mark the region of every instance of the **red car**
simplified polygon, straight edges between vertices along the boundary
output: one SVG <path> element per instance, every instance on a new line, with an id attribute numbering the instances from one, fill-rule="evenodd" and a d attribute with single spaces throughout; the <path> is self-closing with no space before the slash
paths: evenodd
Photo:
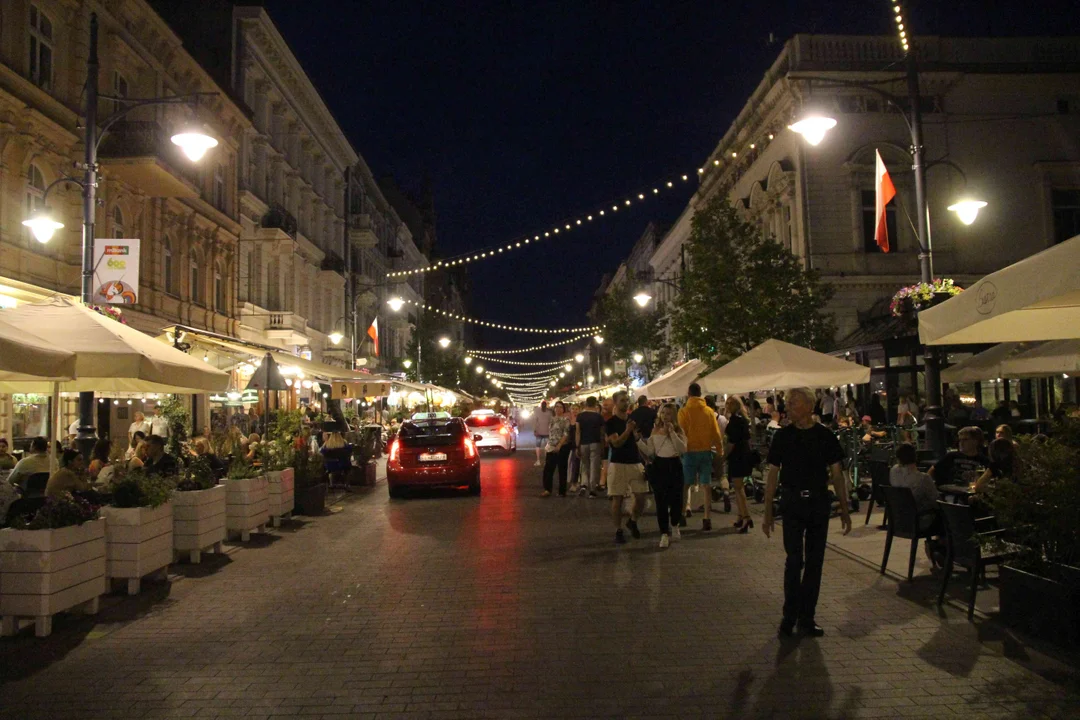
<path id="1" fill-rule="evenodd" d="M 462 419 L 450 417 L 448 413 L 429 413 L 418 415 L 402 424 L 389 449 L 387 467 L 387 479 L 390 498 L 400 498 L 409 487 L 467 487 L 471 495 L 481 494 L 480 459 L 475 440 Z"/>

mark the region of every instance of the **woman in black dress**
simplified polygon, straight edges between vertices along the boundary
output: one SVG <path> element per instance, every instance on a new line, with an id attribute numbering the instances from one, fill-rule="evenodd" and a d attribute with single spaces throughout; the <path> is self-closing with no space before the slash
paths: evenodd
<path id="1" fill-rule="evenodd" d="M 728 477 L 733 487 L 739 519 L 735 524 L 741 534 L 746 534 L 754 525 L 750 517 L 743 479 L 750 477 L 753 469 L 751 462 L 750 427 L 745 408 L 741 400 L 733 394 L 726 400 L 725 409 L 728 416 L 728 423 L 725 430 L 726 440 L 726 454 L 728 466 Z"/>

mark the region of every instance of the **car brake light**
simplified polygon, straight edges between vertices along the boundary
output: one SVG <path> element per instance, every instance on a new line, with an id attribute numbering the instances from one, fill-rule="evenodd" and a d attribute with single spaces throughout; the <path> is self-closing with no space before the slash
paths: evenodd
<path id="1" fill-rule="evenodd" d="M 504 426 L 499 429 L 500 434 L 505 436 L 509 434 L 509 430 Z"/>
<path id="2" fill-rule="evenodd" d="M 400 439 L 395 439 L 391 444 L 390 448 L 389 457 L 389 462 L 396 462 L 399 460 L 400 450 Z"/>
<path id="3" fill-rule="evenodd" d="M 471 458 L 476 457 L 476 447 L 474 442 L 471 438 L 467 437 L 464 440 L 464 446 L 465 454 L 467 458 Z"/>

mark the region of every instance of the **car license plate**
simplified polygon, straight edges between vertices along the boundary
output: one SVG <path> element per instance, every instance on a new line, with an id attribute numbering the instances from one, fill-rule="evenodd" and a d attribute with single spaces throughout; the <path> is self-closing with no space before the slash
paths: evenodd
<path id="1" fill-rule="evenodd" d="M 438 462 L 447 460 L 447 453 L 424 453 L 419 455 L 419 462 Z"/>

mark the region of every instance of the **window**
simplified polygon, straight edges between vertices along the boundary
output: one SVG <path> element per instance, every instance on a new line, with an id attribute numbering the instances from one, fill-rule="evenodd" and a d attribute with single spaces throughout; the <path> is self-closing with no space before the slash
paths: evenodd
<path id="1" fill-rule="evenodd" d="M 30 4 L 29 19 L 29 79 L 44 90 L 51 90 L 53 70 L 52 63 L 53 53 L 52 46 L 53 36 L 52 21 L 34 4 Z"/>
<path id="2" fill-rule="evenodd" d="M 196 259 L 193 256 L 190 262 L 190 302 L 197 304 L 202 304 L 202 294 L 200 286 L 200 276 L 198 264 Z"/>
<path id="3" fill-rule="evenodd" d="M 225 185 L 225 168 L 223 164 L 215 164 L 213 171 L 212 203 L 219 210 L 225 211 L 226 196 Z"/>
<path id="4" fill-rule="evenodd" d="M 861 192 L 862 202 L 862 228 L 863 248 L 865 252 L 872 253 L 882 252 L 875 241 L 876 215 L 876 194 L 874 190 L 865 190 Z M 886 224 L 891 252 L 899 249 L 896 212 L 896 197 L 886 207 Z"/>
<path id="5" fill-rule="evenodd" d="M 1054 229 L 1054 244 L 1060 243 L 1080 234 L 1080 189 L 1056 189 L 1051 192 Z"/>
<path id="6" fill-rule="evenodd" d="M 268 268 L 267 309 L 274 310 L 283 310 L 286 309 L 282 306 L 280 293 L 281 281 L 280 262 L 278 258 L 273 258 L 270 263 Z"/>
<path id="7" fill-rule="evenodd" d="M 163 286 L 165 292 L 172 295 L 176 295 L 176 291 L 174 281 L 174 259 L 172 246 L 169 237 L 165 235 L 163 243 Z"/>
<path id="8" fill-rule="evenodd" d="M 35 211 L 40 210 L 44 208 L 44 195 L 46 186 L 43 175 L 40 170 L 36 165 L 32 164 L 28 166 L 27 174 L 26 197 L 26 206 L 25 213 L 27 218 L 31 217 Z M 32 234 L 29 228 L 24 228 L 27 238 L 33 238 Z"/>
<path id="9" fill-rule="evenodd" d="M 113 75 L 113 87 L 112 94 L 117 97 L 123 98 L 127 98 L 129 93 L 128 82 L 126 78 L 118 72 L 114 70 Z M 113 101 L 113 111 L 118 112 L 124 108 L 125 104 L 120 101 Z"/>
<path id="10" fill-rule="evenodd" d="M 119 239 L 125 238 L 124 221 L 122 210 L 119 206 L 115 206 L 113 212 L 113 237 Z"/>
<path id="11" fill-rule="evenodd" d="M 223 313 L 227 312 L 226 303 L 224 275 L 221 262 L 215 263 L 214 282 L 214 302 L 215 308 L 219 313 Z"/>

